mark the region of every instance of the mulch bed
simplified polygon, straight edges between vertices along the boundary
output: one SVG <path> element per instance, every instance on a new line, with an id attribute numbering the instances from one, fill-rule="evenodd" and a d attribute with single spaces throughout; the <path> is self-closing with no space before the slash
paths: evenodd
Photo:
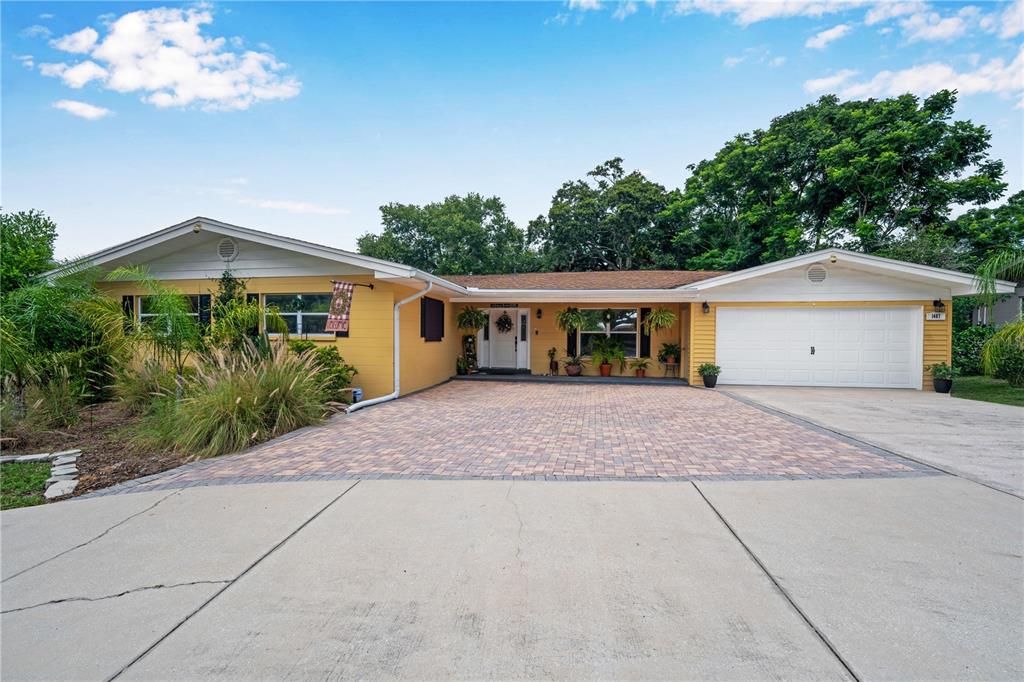
<path id="1" fill-rule="evenodd" d="M 176 452 L 155 450 L 132 443 L 131 428 L 139 419 L 126 414 L 119 403 L 108 402 L 82 408 L 80 421 L 73 426 L 58 430 L 43 430 L 31 429 L 21 424 L 4 428 L 0 449 L 5 454 L 30 454 L 79 448 L 82 452 L 77 462 L 80 474 L 75 496 L 114 485 L 122 482 L 173 468 L 194 459 Z"/>

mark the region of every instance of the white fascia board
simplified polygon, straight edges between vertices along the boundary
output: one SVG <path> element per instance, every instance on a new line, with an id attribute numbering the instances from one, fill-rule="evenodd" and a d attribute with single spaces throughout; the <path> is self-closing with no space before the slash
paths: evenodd
<path id="1" fill-rule="evenodd" d="M 951 288 L 952 295 L 968 295 L 978 293 L 978 283 L 976 277 L 970 274 L 838 249 L 828 249 L 742 270 L 681 287 L 681 289 L 699 292 L 708 290 L 719 286 L 741 282 L 752 278 L 770 274 L 784 270 L 829 260 L 835 255 L 838 263 L 857 266 L 895 276 L 900 276 L 940 283 Z M 996 286 L 999 293 L 1011 293 L 1014 289 L 1012 283 L 999 281 Z"/>
<path id="2" fill-rule="evenodd" d="M 229 224 L 203 217 L 197 217 L 147 235 L 77 259 L 69 265 L 74 266 L 82 265 L 97 266 L 132 254 L 196 230 L 197 225 L 199 230 L 236 238 L 364 268 L 371 271 L 380 278 L 408 278 L 434 282 L 436 286 L 441 286 L 454 292 L 465 293 L 465 288 L 422 271 L 399 264 L 305 241 Z M 45 272 L 44 277 L 49 278 L 66 271 L 67 266 Z"/>
<path id="3" fill-rule="evenodd" d="M 611 303 L 616 302 L 630 303 L 643 302 L 683 302 L 697 300 L 696 293 L 675 289 L 604 289 L 592 290 L 570 289 L 484 289 L 470 288 L 467 296 L 452 297 L 452 302 L 544 302 L 548 301 L 574 303 L 603 302 Z"/>

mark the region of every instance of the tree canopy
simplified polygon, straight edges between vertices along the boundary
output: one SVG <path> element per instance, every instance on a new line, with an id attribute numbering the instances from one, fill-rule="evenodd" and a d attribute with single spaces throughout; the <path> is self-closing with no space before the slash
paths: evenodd
<path id="1" fill-rule="evenodd" d="M 510 273 L 534 270 L 537 266 L 533 253 L 527 248 L 526 235 L 506 216 L 504 203 L 496 197 L 485 198 L 475 192 L 463 196 L 449 195 L 443 201 L 420 205 L 393 203 L 380 207 L 384 229 L 381 235 L 366 233 L 358 239 L 358 249 L 361 254 L 398 262 L 431 272 L 450 275 Z"/>
<path id="2" fill-rule="evenodd" d="M 737 270 L 831 246 L 973 272 L 992 250 L 1022 244 L 1024 192 L 1012 196 L 999 208 L 983 208 L 1005 192 L 1003 162 L 989 157 L 991 133 L 985 126 L 954 118 L 956 93 L 944 90 L 924 99 L 912 95 L 844 102 L 832 95 L 772 120 L 768 127 L 733 137 L 711 158 L 689 166 L 690 175 L 681 189 L 668 189 L 636 171 L 626 172 L 622 158 L 610 158 L 579 179 L 565 181 L 553 196 L 548 211 L 530 222 L 525 235 L 506 217 L 501 200 L 472 194 L 422 206 L 392 204 L 382 207 L 384 233 L 359 239 L 360 252 L 446 274 L 663 268 Z M 954 220 L 954 211 L 973 206 Z"/>
<path id="3" fill-rule="evenodd" d="M 53 248 L 56 235 L 56 224 L 42 212 L 37 210 L 16 212 L 0 212 L 0 292 L 9 292 L 32 283 L 37 276 L 50 269 L 53 264 Z"/>

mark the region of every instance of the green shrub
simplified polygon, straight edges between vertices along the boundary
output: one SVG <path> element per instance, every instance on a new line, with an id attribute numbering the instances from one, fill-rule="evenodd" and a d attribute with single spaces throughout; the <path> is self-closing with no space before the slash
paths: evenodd
<path id="1" fill-rule="evenodd" d="M 706 376 L 718 376 L 721 372 L 721 367 L 712 363 L 703 363 L 698 368 L 698 374 L 703 377 Z"/>
<path id="2" fill-rule="evenodd" d="M 1024 387 L 1024 319 L 1002 325 L 985 344 L 982 352 L 983 366 L 986 372 L 995 378 L 1005 380 L 1013 387 Z"/>
<path id="3" fill-rule="evenodd" d="M 953 364 L 963 375 L 978 375 L 983 373 L 982 358 L 982 348 L 995 332 L 991 326 L 973 325 L 954 332 L 952 349 L 953 359 Z"/>
<path id="4" fill-rule="evenodd" d="M 292 352 L 299 354 L 307 353 L 312 355 L 314 363 L 321 371 L 325 387 L 331 401 L 347 403 L 351 402 L 351 394 L 346 389 L 351 385 L 353 376 L 359 372 L 354 366 L 346 364 L 334 345 L 319 346 L 309 340 L 294 340 L 289 342 L 289 347 Z"/>
<path id="5" fill-rule="evenodd" d="M 173 372 L 154 359 L 148 357 L 138 366 L 129 366 L 119 370 L 114 389 L 114 393 L 130 414 L 148 414 L 152 412 L 161 398 L 175 393 L 175 377 Z"/>
<path id="6" fill-rule="evenodd" d="M 78 379 L 72 376 L 66 367 L 60 366 L 53 369 L 32 389 L 29 399 L 28 421 L 31 425 L 47 428 L 59 428 L 71 426 L 79 421 L 79 409 L 86 396 L 85 385 Z"/>
<path id="7" fill-rule="evenodd" d="M 233 452 L 304 426 L 319 422 L 329 410 L 327 382 L 312 353 L 291 353 L 282 343 L 274 343 L 267 354 L 257 353 L 250 343 L 240 354 L 218 350 L 203 358 L 194 378 L 186 382 L 185 397 L 176 407 L 177 432 L 174 437 L 174 445 L 179 450 L 204 457 Z"/>

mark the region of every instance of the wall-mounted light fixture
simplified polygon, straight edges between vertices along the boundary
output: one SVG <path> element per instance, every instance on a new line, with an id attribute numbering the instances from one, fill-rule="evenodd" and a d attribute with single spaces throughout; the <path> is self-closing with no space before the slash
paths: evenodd
<path id="1" fill-rule="evenodd" d="M 702 303 L 702 310 L 704 314 L 706 314 L 710 313 L 710 307 L 709 303 L 705 301 L 705 302 Z"/>
<path id="2" fill-rule="evenodd" d="M 542 309 L 538 307 L 536 311 L 536 317 L 539 321 L 542 317 Z"/>
<path id="3" fill-rule="evenodd" d="M 934 312 L 945 312 L 945 305 L 941 300 L 937 299 L 932 302 Z"/>

